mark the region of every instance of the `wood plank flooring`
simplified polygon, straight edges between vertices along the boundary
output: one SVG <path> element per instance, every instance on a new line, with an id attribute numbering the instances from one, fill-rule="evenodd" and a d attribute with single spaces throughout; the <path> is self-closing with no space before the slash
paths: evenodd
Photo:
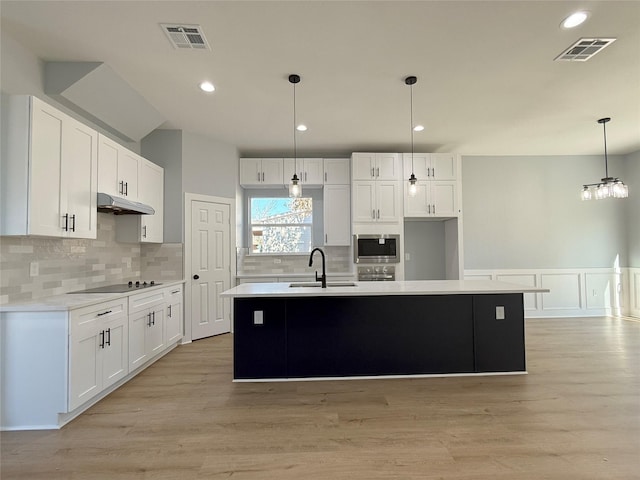
<path id="1" fill-rule="evenodd" d="M 59 431 L 9 432 L 1 433 L 1 476 L 2 480 L 115 479 L 310 479 L 362 479 L 593 480 L 640 479 L 640 322 L 606 318 L 540 319 L 526 321 L 528 375 L 512 376 L 273 383 L 232 383 L 232 335 L 209 338 L 178 348 Z"/>

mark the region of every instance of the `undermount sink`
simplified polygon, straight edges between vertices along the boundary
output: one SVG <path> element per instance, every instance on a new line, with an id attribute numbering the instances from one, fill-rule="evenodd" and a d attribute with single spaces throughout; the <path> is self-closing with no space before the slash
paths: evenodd
<path id="1" fill-rule="evenodd" d="M 303 283 L 292 283 L 288 286 L 291 288 L 314 287 L 321 287 L 321 283 L 311 282 L 307 282 Z M 352 282 L 327 282 L 327 287 L 356 287 L 356 284 Z"/>

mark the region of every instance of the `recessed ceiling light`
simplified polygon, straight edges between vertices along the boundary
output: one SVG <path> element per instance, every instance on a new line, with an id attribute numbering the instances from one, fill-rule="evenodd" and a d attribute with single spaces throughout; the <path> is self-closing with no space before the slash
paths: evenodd
<path id="1" fill-rule="evenodd" d="M 210 93 L 214 91 L 215 89 L 214 85 L 210 82 L 206 81 L 200 84 L 200 89 L 204 91 L 205 92 Z"/>
<path id="2" fill-rule="evenodd" d="M 572 14 L 565 19 L 563 21 L 561 24 L 562 28 L 569 29 L 573 28 L 583 23 L 588 17 L 589 13 L 585 11 L 579 11 Z"/>
<path id="3" fill-rule="evenodd" d="M 302 132 L 307 130 L 308 129 L 306 125 L 301 124 L 296 127 L 297 130 Z"/>
<path id="4" fill-rule="evenodd" d="M 417 132 L 423 131 L 425 127 L 422 125 L 417 125 L 415 126 L 414 126 L 413 130 Z"/>

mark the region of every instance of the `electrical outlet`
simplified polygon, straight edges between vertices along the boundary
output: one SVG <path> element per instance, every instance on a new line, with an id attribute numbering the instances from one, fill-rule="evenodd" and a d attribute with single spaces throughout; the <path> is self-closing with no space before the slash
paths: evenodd
<path id="1" fill-rule="evenodd" d="M 30 263 L 30 277 L 35 277 L 39 275 L 39 266 L 38 262 L 34 262 L 36 261 Z"/>
<path id="2" fill-rule="evenodd" d="M 273 261 L 274 264 L 281 264 L 282 262 L 283 261 L 279 258 L 274 258 Z"/>
<path id="3" fill-rule="evenodd" d="M 254 311 L 253 320 L 254 325 L 263 325 L 264 323 L 264 311 Z"/>
<path id="4" fill-rule="evenodd" d="M 130 258 L 125 258 L 125 262 L 126 268 L 129 268 L 129 270 L 132 266 L 132 259 Z"/>
<path id="5" fill-rule="evenodd" d="M 504 320 L 505 318 L 505 310 L 504 306 L 496 306 L 496 320 Z"/>
<path id="6" fill-rule="evenodd" d="M 410 259 L 410 253 L 405 253 L 405 261 L 410 261 L 411 257 Z"/>

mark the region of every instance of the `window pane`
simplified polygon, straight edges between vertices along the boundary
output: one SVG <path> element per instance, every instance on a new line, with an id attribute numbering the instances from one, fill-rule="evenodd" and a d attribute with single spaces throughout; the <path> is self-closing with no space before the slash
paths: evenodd
<path id="1" fill-rule="evenodd" d="M 251 224 L 312 224 L 312 198 L 251 198 Z"/>
<path id="2" fill-rule="evenodd" d="M 305 253 L 310 252 L 312 243 L 312 226 L 277 226 L 261 225 L 259 226 L 252 226 L 252 253 Z"/>

